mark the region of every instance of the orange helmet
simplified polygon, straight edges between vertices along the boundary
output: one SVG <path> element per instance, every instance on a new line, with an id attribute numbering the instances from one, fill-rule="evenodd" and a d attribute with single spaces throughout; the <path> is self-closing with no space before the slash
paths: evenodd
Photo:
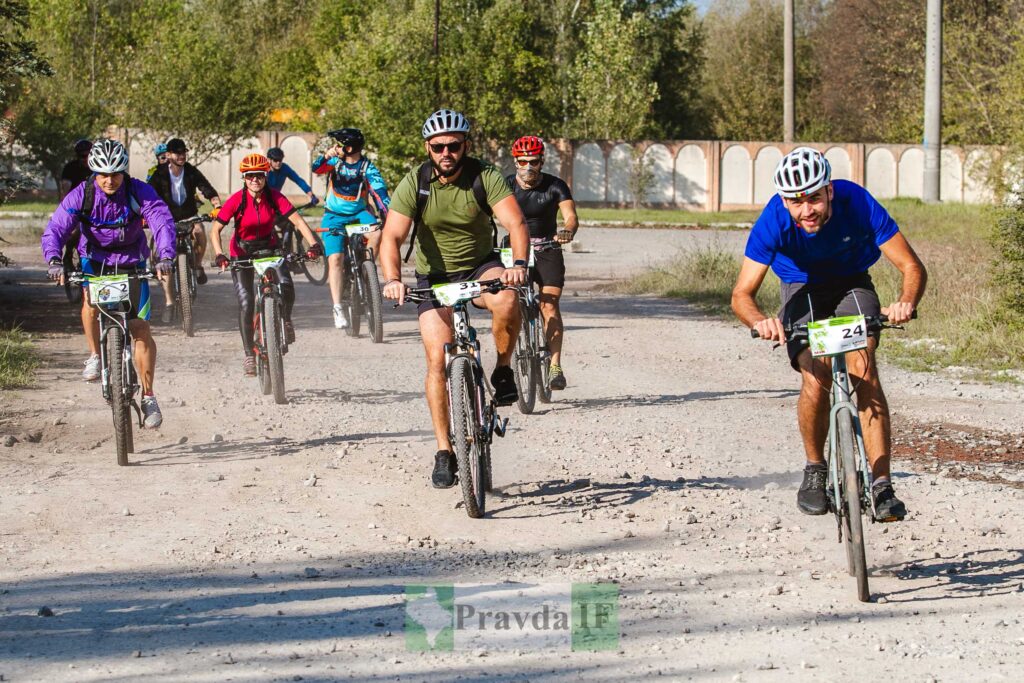
<path id="1" fill-rule="evenodd" d="M 533 136 L 523 136 L 516 140 L 512 146 L 511 151 L 512 158 L 534 156 L 544 157 L 544 146 L 542 141 L 539 137 Z"/>
<path id="2" fill-rule="evenodd" d="M 253 172 L 267 172 L 271 169 L 269 160 L 264 154 L 254 153 L 244 157 L 240 163 L 239 170 L 242 174 Z"/>

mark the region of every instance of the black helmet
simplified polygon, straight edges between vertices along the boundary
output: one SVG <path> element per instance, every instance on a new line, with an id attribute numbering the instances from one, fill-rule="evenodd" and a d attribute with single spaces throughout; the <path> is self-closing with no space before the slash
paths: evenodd
<path id="1" fill-rule="evenodd" d="M 273 147 L 268 149 L 266 155 L 269 160 L 274 161 L 283 161 L 284 157 L 284 153 L 282 149 L 278 147 Z"/>
<path id="2" fill-rule="evenodd" d="M 362 149 L 365 144 L 365 139 L 363 133 L 358 128 L 343 128 L 335 130 L 329 131 L 328 135 L 333 138 L 344 147 L 351 147 L 354 149 Z"/>
<path id="3" fill-rule="evenodd" d="M 85 139 L 80 139 L 74 143 L 74 151 L 76 156 L 83 157 L 88 155 L 93 145 L 92 141 Z"/>

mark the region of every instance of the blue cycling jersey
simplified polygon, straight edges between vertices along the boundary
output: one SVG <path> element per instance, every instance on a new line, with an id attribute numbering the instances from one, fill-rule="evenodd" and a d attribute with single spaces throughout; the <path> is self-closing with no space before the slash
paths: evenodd
<path id="1" fill-rule="evenodd" d="M 291 180 L 302 192 L 307 193 L 311 192 L 311 188 L 309 184 L 299 176 L 295 170 L 286 163 L 282 163 L 281 169 L 277 171 L 273 170 L 269 171 L 267 175 L 267 182 L 268 186 L 280 192 L 286 180 Z"/>
<path id="2" fill-rule="evenodd" d="M 862 187 L 849 181 L 837 180 L 832 183 L 834 189 L 831 217 L 815 235 L 808 234 L 795 223 L 780 197 L 776 195 L 768 203 L 753 227 L 747 241 L 745 256 L 759 263 L 770 266 L 779 278 L 786 283 L 822 283 L 866 272 L 881 256 L 880 247 L 899 231 L 898 226 L 885 209 Z"/>

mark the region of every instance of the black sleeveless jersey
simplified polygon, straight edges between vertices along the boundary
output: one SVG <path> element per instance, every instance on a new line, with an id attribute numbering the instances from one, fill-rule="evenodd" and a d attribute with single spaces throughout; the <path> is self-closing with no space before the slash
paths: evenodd
<path id="1" fill-rule="evenodd" d="M 515 173 L 506 176 L 516 199 L 527 221 L 531 238 L 553 238 L 557 231 L 557 216 L 560 202 L 572 200 L 571 191 L 566 183 L 558 177 L 542 172 L 540 182 L 533 189 L 523 189 L 516 180 Z"/>

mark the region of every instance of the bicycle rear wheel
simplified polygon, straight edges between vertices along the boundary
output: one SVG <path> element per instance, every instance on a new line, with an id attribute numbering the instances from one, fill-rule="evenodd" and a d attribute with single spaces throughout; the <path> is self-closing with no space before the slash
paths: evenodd
<path id="1" fill-rule="evenodd" d="M 107 361 L 112 413 L 114 426 L 117 464 L 121 466 L 128 465 L 128 454 L 132 449 L 132 432 L 130 399 L 127 394 L 126 381 L 127 374 L 125 366 L 125 342 L 123 330 L 116 325 L 108 328 L 104 343 Z"/>
<path id="2" fill-rule="evenodd" d="M 536 381 L 535 377 L 536 367 L 533 350 L 530 340 L 530 323 L 526 306 L 521 304 L 522 321 L 514 349 L 512 366 L 514 378 L 518 393 L 517 404 L 521 413 L 526 414 L 532 413 L 535 405 L 536 393 Z"/>
<path id="3" fill-rule="evenodd" d="M 268 297 L 263 300 L 263 321 L 266 334 L 265 345 L 267 357 L 268 373 L 276 404 L 287 404 L 285 393 L 282 346 L 282 332 L 283 328 L 278 300 L 273 297 Z"/>
<path id="4" fill-rule="evenodd" d="M 851 415 L 845 409 L 837 413 L 838 446 L 842 469 L 841 478 L 843 492 L 844 518 L 843 516 L 844 538 L 847 553 L 849 573 L 856 578 L 858 599 L 863 602 L 870 601 L 870 596 L 864 542 L 860 478 L 857 471 L 857 448 Z"/>
<path id="5" fill-rule="evenodd" d="M 481 445 L 479 441 L 475 410 L 476 386 L 474 379 L 472 362 L 467 356 L 458 356 L 452 360 L 449 369 L 449 384 L 451 412 L 450 425 L 452 444 L 457 460 L 459 477 L 467 514 L 470 518 L 481 518 L 485 511 L 485 491 L 486 485 L 483 475 Z"/>
<path id="6" fill-rule="evenodd" d="M 324 285 L 327 280 L 328 273 L 327 260 L 324 255 L 314 261 L 302 261 L 301 266 L 308 280 L 315 285 Z M 304 254 L 309 250 L 310 246 L 302 235 L 296 234 L 295 239 L 298 248 L 295 253 Z M 323 253 L 322 240 L 318 235 L 314 234 L 315 242 L 321 245 L 321 253 Z"/>
<path id="7" fill-rule="evenodd" d="M 366 305 L 368 321 L 368 330 L 373 343 L 381 343 L 383 339 L 383 322 L 382 318 L 383 308 L 382 292 L 376 266 L 373 260 L 368 259 L 361 264 L 361 271 L 363 275 L 367 300 Z"/>
<path id="8" fill-rule="evenodd" d="M 176 272 L 176 292 L 177 304 L 183 330 L 187 337 L 193 337 L 195 332 L 194 327 L 191 291 L 191 272 L 192 264 L 188 254 L 182 253 L 177 255 Z"/>

